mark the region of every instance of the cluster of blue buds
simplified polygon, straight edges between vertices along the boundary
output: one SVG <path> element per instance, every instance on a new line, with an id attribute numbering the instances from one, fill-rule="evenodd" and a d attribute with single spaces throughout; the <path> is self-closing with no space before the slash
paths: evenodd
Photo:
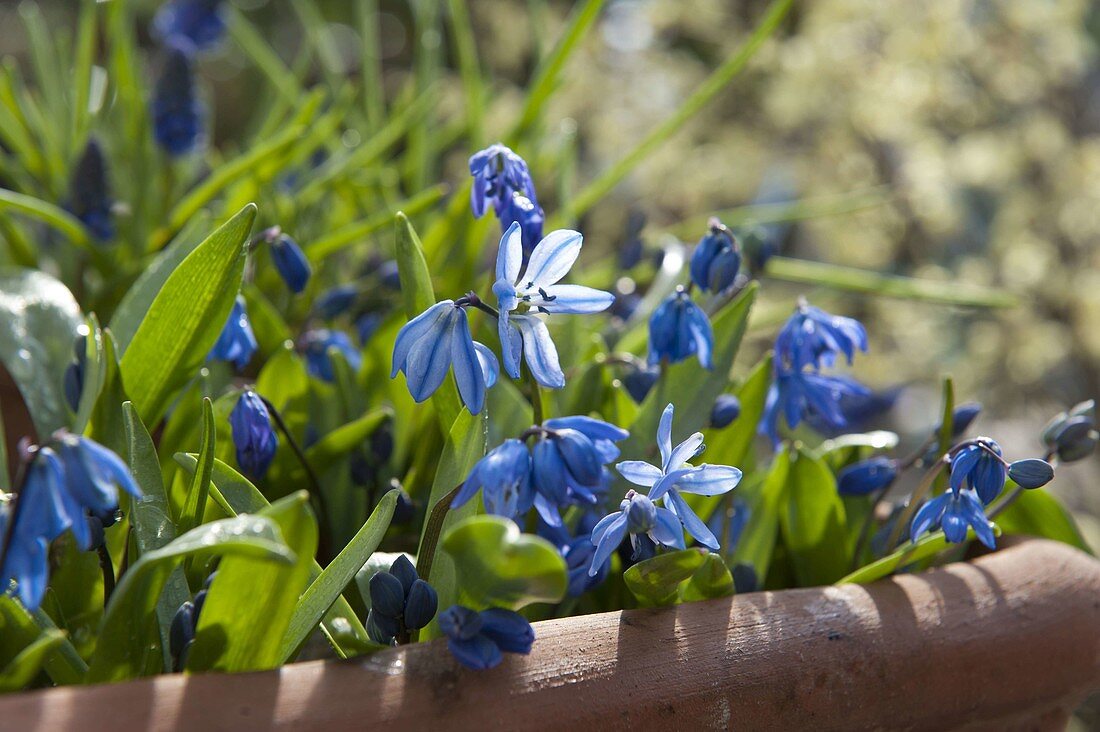
<path id="1" fill-rule="evenodd" d="M 371 606 L 366 625 L 370 638 L 380 644 L 389 645 L 395 642 L 401 644 L 409 642 L 409 633 L 427 626 L 435 616 L 439 604 L 435 590 L 424 580 L 419 578 L 415 567 L 405 554 L 401 554 L 391 565 L 390 569 L 377 572 L 369 580 L 369 591 Z"/>
<path id="2" fill-rule="evenodd" d="M 141 494 L 127 467 L 115 453 L 90 439 L 59 430 L 48 445 L 30 451 L 24 480 L 17 494 L 6 497 L 0 507 L 0 536 L 4 542 L 0 550 L 0 579 L 5 585 L 11 580 L 16 581 L 16 592 L 27 610 L 36 610 L 40 604 L 48 581 L 49 565 L 47 551 L 49 543 L 69 529 L 81 550 L 96 548 L 103 543 L 103 528 L 116 523 L 119 505 L 118 487 L 135 497 Z"/>
<path id="3" fill-rule="evenodd" d="M 312 274 L 312 268 L 308 259 L 296 241 L 280 229 L 277 225 L 268 229 L 261 234 L 261 239 L 268 243 L 273 263 L 280 276 L 293 293 L 298 294 L 304 291 Z"/>
<path id="4" fill-rule="evenodd" d="M 1073 462 L 1083 459 L 1093 453 L 1100 442 L 1100 434 L 1097 429 L 1095 401 L 1089 400 L 1078 404 L 1068 411 L 1057 414 L 1043 430 L 1042 439 L 1048 450 L 1049 455 L 1064 463 Z"/>
<path id="5" fill-rule="evenodd" d="M 184 39 L 194 46 L 196 50 L 204 51 L 215 47 L 224 35 L 226 28 L 226 24 L 221 12 L 222 0 L 172 0 L 161 7 L 154 18 L 153 25 L 154 34 L 161 43 Z"/>
<path id="6" fill-rule="evenodd" d="M 704 292 L 722 293 L 733 286 L 741 267 L 742 257 L 740 245 L 730 230 L 716 218 L 711 218 L 708 224 L 709 231 L 700 241 L 693 254 L 690 264 L 690 272 L 693 283 Z"/>
<path id="7" fill-rule="evenodd" d="M 82 222 L 94 239 L 99 242 L 107 242 L 115 238 L 115 229 L 112 212 L 113 202 L 107 177 L 107 167 L 101 146 L 95 138 L 90 138 L 73 171 L 70 183 L 70 191 L 67 209 Z"/>
<path id="8" fill-rule="evenodd" d="M 515 519 L 534 507 L 544 524 L 557 528 L 562 526 L 561 509 L 570 506 L 595 506 L 606 492 L 611 477 L 605 466 L 621 454 L 615 443 L 628 437 L 628 432 L 610 424 L 585 415 L 550 419 L 525 431 L 520 439 L 508 439 L 485 455 L 473 468 L 452 502 L 452 508 L 459 508 L 481 491 L 483 504 L 488 513 Z M 534 437 L 534 444 L 529 449 L 526 441 Z"/>
<path id="9" fill-rule="evenodd" d="M 215 360 L 231 362 L 239 372 L 245 368 L 258 348 L 258 344 L 250 324 L 243 297 L 238 295 L 231 310 L 230 316 L 207 358 L 208 361 Z"/>
<path id="10" fill-rule="evenodd" d="M 298 346 L 305 358 L 307 371 L 310 375 L 330 383 L 335 380 L 335 372 L 331 356 L 334 351 L 340 354 L 353 372 L 358 372 L 362 366 L 362 353 L 355 346 L 347 334 L 340 330 L 318 329 L 307 331 L 300 340 Z"/>
<path id="11" fill-rule="evenodd" d="M 482 670 L 493 668 L 502 661 L 504 652 L 523 654 L 529 653 L 535 638 L 534 630 L 529 622 L 520 614 L 506 609 L 492 608 L 478 612 L 462 605 L 455 605 L 440 613 L 439 626 L 448 639 L 448 648 L 458 661 L 468 668 Z"/>
<path id="12" fill-rule="evenodd" d="M 237 463 L 248 476 L 255 478 L 263 478 L 275 456 L 278 440 L 266 402 L 255 391 L 247 390 L 241 394 L 230 415 L 231 432 L 236 452 Z"/>
<path id="13" fill-rule="evenodd" d="M 742 476 L 742 471 L 732 466 L 704 464 L 696 467 L 688 463 L 705 449 L 702 433 L 696 432 L 678 445 L 672 447 L 672 427 L 674 406 L 670 403 L 664 410 L 658 427 L 657 438 L 662 464 L 657 466 L 641 461 L 624 461 L 615 466 L 618 471 L 630 483 L 650 489 L 647 495 L 630 490 L 620 504 L 619 510 L 603 518 L 592 530 L 591 541 L 596 547 L 589 573 L 594 576 L 628 534 L 639 559 L 651 553 L 655 544 L 678 549 L 685 548 L 684 531 L 705 547 L 717 552 L 719 543 L 709 527 L 697 516 L 684 499 L 683 494 L 712 496 L 724 494 L 735 488 Z M 655 505 L 658 500 L 664 504 L 661 508 Z"/>
<path id="14" fill-rule="evenodd" d="M 910 539 L 915 542 L 926 531 L 941 527 L 948 542 L 957 543 L 965 541 L 968 528 L 972 528 L 979 540 L 989 548 L 995 548 L 995 537 L 984 508 L 1000 495 L 1007 478 L 1011 478 L 1019 487 L 1027 489 L 1039 488 L 1053 479 L 1054 469 L 1049 463 L 1041 459 L 1031 458 L 1008 463 L 1003 457 L 1001 447 L 989 437 L 979 437 L 954 446 L 939 465 L 948 465 L 950 470 L 949 487 L 942 495 L 927 501 L 916 513 L 910 526 Z"/>
<path id="15" fill-rule="evenodd" d="M 524 257 L 528 256 L 542 237 L 544 218 L 543 209 L 539 206 L 535 189 L 527 164 L 521 157 L 503 144 L 496 143 L 474 154 L 469 161 L 470 172 L 473 179 L 471 194 L 471 206 L 474 216 L 480 218 L 491 204 L 501 225 L 502 232 L 516 224 L 521 232 Z"/>
<path id="16" fill-rule="evenodd" d="M 173 617 L 169 632 L 169 649 L 173 664 L 173 670 L 180 673 L 185 668 L 189 654 L 194 642 L 200 613 L 204 605 L 210 587 L 217 573 L 213 571 L 206 579 L 201 590 L 195 594 L 193 600 L 185 601 L 178 609 Z"/>
<path id="17" fill-rule="evenodd" d="M 848 420 L 840 404 L 845 396 L 867 396 L 871 391 L 849 377 L 821 374 L 821 368 L 834 365 L 838 354 L 843 354 L 850 365 L 857 349 L 866 352 L 868 346 L 866 330 L 858 321 L 824 312 L 802 300 L 776 338 L 772 381 L 758 432 L 770 437 L 776 449 L 780 445 L 779 419 L 782 415 L 792 431 L 804 420 L 818 420 L 835 429 L 846 427 Z"/>
<path id="18" fill-rule="evenodd" d="M 493 309 L 472 292 L 456 300 L 445 300 L 435 304 L 406 324 L 398 334 L 394 348 L 391 378 L 402 372 L 414 401 L 422 402 L 432 395 L 442 383 L 448 370 L 453 370 L 463 404 L 475 415 L 484 407 L 485 391 L 495 383 L 499 370 L 497 359 L 490 349 L 472 339 L 465 309 L 472 306 L 487 312 L 497 318 L 505 369 L 512 378 L 520 378 L 520 361 L 524 359 L 535 381 L 548 388 L 561 388 L 565 382 L 555 346 L 540 313 L 578 314 L 599 312 L 607 308 L 614 299 L 610 293 L 582 286 L 557 284 L 569 271 L 578 257 L 583 239 L 578 232 L 566 230 L 552 231 L 534 248 L 522 276 L 523 256 L 519 224 L 512 223 L 502 237 L 498 250 L 494 290 L 500 310 Z"/>
<path id="19" fill-rule="evenodd" d="M 175 37 L 167 43 L 165 57 L 161 73 L 156 82 L 152 107 L 154 138 L 164 151 L 174 157 L 185 155 L 198 148 L 203 138 L 202 120 L 203 110 L 197 95 L 193 67 L 194 47 L 185 39 Z"/>

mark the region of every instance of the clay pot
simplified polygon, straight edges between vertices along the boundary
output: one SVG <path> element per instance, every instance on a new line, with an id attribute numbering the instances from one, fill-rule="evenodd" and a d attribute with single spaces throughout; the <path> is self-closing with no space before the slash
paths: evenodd
<path id="1" fill-rule="evenodd" d="M 911 729 L 1060 729 L 1087 694 L 1100 689 L 1100 562 L 1075 549 L 1045 540 L 1027 540 L 971 562 L 863 586 L 850 585 L 751 594 L 663 609 L 615 612 L 535 623 L 537 641 L 529 657 L 509 656 L 497 669 L 479 673 L 459 667 L 442 640 L 379 653 L 360 661 L 296 663 L 277 671 L 228 676 L 166 676 L 109 686 L 61 688 L 0 697 L 0 727 L 26 732 L 78 729 L 82 732 L 158 730 L 394 730 L 661 729 Z"/>

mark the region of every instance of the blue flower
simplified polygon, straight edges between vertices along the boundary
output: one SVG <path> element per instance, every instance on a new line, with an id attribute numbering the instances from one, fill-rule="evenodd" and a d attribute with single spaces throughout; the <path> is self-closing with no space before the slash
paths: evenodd
<path id="1" fill-rule="evenodd" d="M 843 353 L 851 365 L 856 349 L 866 352 L 868 347 L 866 329 L 857 321 L 850 318 L 832 315 L 801 301 L 778 335 L 775 346 L 776 367 L 788 371 L 800 372 L 806 366 L 818 371 L 823 366 L 833 366 L 838 353 Z"/>
<path id="2" fill-rule="evenodd" d="M 250 324 L 245 307 L 245 303 L 242 297 L 238 296 L 235 301 L 229 317 L 219 337 L 206 359 L 232 362 L 238 371 L 243 369 L 248 363 L 257 349 L 258 345 Z"/>
<path id="3" fill-rule="evenodd" d="M 807 372 L 789 373 L 778 373 L 769 389 L 762 418 L 758 432 L 771 438 L 774 446 L 778 447 L 781 441 L 779 434 L 778 422 L 780 415 L 784 417 L 790 429 L 794 429 L 805 419 L 820 423 L 833 430 L 841 430 L 849 424 L 841 406 L 844 396 L 857 396 L 870 394 L 870 390 L 848 377 Z"/>
<path id="4" fill-rule="evenodd" d="M 271 253 L 273 262 L 280 275 L 291 291 L 295 293 L 301 293 L 305 288 L 312 273 L 310 264 L 304 253 L 296 242 L 286 234 L 280 234 L 271 244 Z"/>
<path id="5" fill-rule="evenodd" d="M 161 74 L 156 83 L 152 108 L 155 141 L 171 156 L 180 156 L 191 152 L 199 146 L 202 136 L 202 106 L 197 99 L 192 64 L 192 49 L 185 42 L 170 44 Z"/>
<path id="6" fill-rule="evenodd" d="M 710 465 L 692 466 L 687 462 L 704 450 L 702 433 L 698 431 L 673 448 L 671 438 L 674 407 L 670 403 L 663 412 L 658 428 L 657 436 L 662 462 L 660 467 L 641 461 L 623 461 L 615 467 L 624 478 L 633 484 L 650 489 L 648 496 L 652 500 L 662 500 L 683 525 L 687 532 L 701 544 L 715 551 L 719 550 L 719 543 L 705 523 L 694 513 L 681 494 L 686 493 L 709 496 L 724 494 L 736 487 L 742 476 L 742 471 L 732 466 Z"/>
<path id="7" fill-rule="evenodd" d="M 570 505 L 594 505 L 606 490 L 609 475 L 603 466 L 617 458 L 621 452 L 615 443 L 629 436 L 628 432 L 608 423 L 585 416 L 576 416 L 546 420 L 543 424 L 543 435 L 535 444 L 532 451 L 533 484 L 535 489 L 534 505 L 541 519 L 551 526 L 561 526 L 560 508 Z"/>
<path id="8" fill-rule="evenodd" d="M 226 25 L 220 10 L 222 4 L 221 0 L 172 0 L 161 7 L 154 18 L 153 25 L 155 35 L 164 43 L 184 38 L 200 50 L 206 50 L 217 44 L 224 35 Z"/>
<path id="9" fill-rule="evenodd" d="M 382 313 L 376 312 L 368 312 L 362 314 L 356 319 L 355 324 L 356 334 L 359 340 L 361 346 L 365 346 L 385 320 Z M 492 383 L 487 383 L 487 387 L 491 387 Z M 495 380 L 495 373 L 493 377 Z"/>
<path id="10" fill-rule="evenodd" d="M 24 606 L 32 611 L 38 608 L 44 595 L 49 576 L 48 543 L 72 526 L 71 501 L 66 499 L 64 487 L 64 472 L 60 461 L 51 448 L 41 448 L 28 469 L 27 475 L 16 502 L 0 504 L 0 537 L 7 537 L 7 547 L 0 547 L 4 553 L 0 561 L 0 578 L 5 588 L 10 580 L 16 581 L 16 592 Z M 78 511 L 75 517 L 84 524 L 83 511 Z"/>
<path id="11" fill-rule="evenodd" d="M 1006 478 L 1006 467 L 1000 446 L 992 439 L 985 437 L 980 437 L 950 454 L 950 487 L 957 492 L 965 487 L 973 490 L 980 499 L 983 504 L 987 505 L 999 495 L 1005 484 Z"/>
<path id="12" fill-rule="evenodd" d="M 518 439 L 508 439 L 485 455 L 472 469 L 451 504 L 452 509 L 465 504 L 481 489 L 484 507 L 488 513 L 514 519 L 530 510 L 534 500 L 531 478 L 531 456 L 525 443 Z"/>
<path id="13" fill-rule="evenodd" d="M 70 196 L 67 209 L 82 222 L 94 238 L 101 243 L 115 238 L 115 229 L 112 212 L 113 203 L 108 182 L 105 159 L 101 147 L 96 139 L 90 138 L 74 169 L 70 185 Z"/>
<path id="14" fill-rule="evenodd" d="M 897 461 L 883 456 L 877 456 L 853 464 L 846 467 L 837 474 L 837 484 L 838 492 L 842 495 L 859 496 L 876 492 L 889 486 L 894 480 L 898 473 Z"/>
<path id="15" fill-rule="evenodd" d="M 501 662 L 503 652 L 525 654 L 529 653 L 535 638 L 533 629 L 528 621 L 516 612 L 499 608 L 492 608 L 478 612 L 463 606 L 455 605 L 439 614 L 439 626 L 448 639 L 448 648 L 460 663 L 475 670 L 483 670 L 495 667 Z"/>
<path id="16" fill-rule="evenodd" d="M 472 339 L 464 306 L 451 300 L 444 300 L 432 306 L 402 327 L 395 342 L 391 378 L 403 371 L 410 392 L 416 402 L 422 402 L 432 395 L 442 383 L 449 368 L 453 369 L 461 400 L 471 413 L 478 414 L 484 406 L 485 393 L 495 382 L 499 369 L 496 358 L 488 348 Z"/>
<path id="17" fill-rule="evenodd" d="M 249 390 L 241 394 L 230 415 L 230 422 L 238 465 L 250 476 L 261 479 L 266 473 L 275 455 L 278 443 L 278 439 L 272 424 L 271 416 L 262 398 L 253 391 Z"/>
<path id="18" fill-rule="evenodd" d="M 508 205 L 498 214 L 502 230 L 506 232 L 514 222 L 519 225 L 522 233 L 522 248 L 525 258 L 529 256 L 534 248 L 543 237 L 544 212 L 542 208 L 525 196 L 518 192 L 513 192 Z"/>
<path id="19" fill-rule="evenodd" d="M 360 288 L 353 284 L 346 284 L 334 287 L 326 291 L 316 298 L 314 302 L 314 308 L 321 317 L 327 320 L 332 320 L 350 309 L 358 297 Z"/>
<path id="20" fill-rule="evenodd" d="M 617 511 L 606 516 L 597 523 L 591 532 L 590 541 L 595 547 L 587 573 L 591 577 L 596 577 L 602 570 L 624 538 L 630 534 L 632 546 L 637 549 L 639 542 L 646 540 L 675 549 L 681 549 L 685 547 L 681 523 L 673 512 L 666 508 L 657 507 L 649 497 L 633 490 L 628 490 Z"/>
<path id="21" fill-rule="evenodd" d="M 499 304 L 498 328 L 505 369 L 512 378 L 520 378 L 520 356 L 525 356 L 528 367 L 538 383 L 550 388 L 564 387 L 564 377 L 559 364 L 557 351 L 544 322 L 533 314 L 510 314 L 522 305 L 542 313 L 578 314 L 595 313 L 607 309 L 615 299 L 611 293 L 583 286 L 556 284 L 570 271 L 582 248 L 582 235 L 577 231 L 559 230 L 551 232 L 536 245 L 524 272 L 520 275 L 523 259 L 522 236 L 519 223 L 513 223 L 501 237 L 496 264 L 496 281 L 492 288 Z"/>
<path id="22" fill-rule="evenodd" d="M 708 232 L 700 241 L 693 254 L 690 265 L 690 272 L 693 282 L 703 291 L 723 292 L 733 285 L 740 268 L 742 257 L 739 245 L 729 229 L 716 219 L 711 219 Z"/>
<path id="23" fill-rule="evenodd" d="M 483 216 L 489 203 L 493 206 L 498 217 L 502 219 L 502 225 L 506 226 L 512 222 L 503 223 L 503 212 L 512 205 L 512 193 L 521 193 L 534 207 L 538 208 L 537 197 L 527 164 L 524 160 L 510 149 L 502 144 L 496 143 L 474 154 L 469 161 L 470 172 L 474 179 L 471 194 L 471 208 L 476 218 Z"/>
<path id="24" fill-rule="evenodd" d="M 984 513 L 982 502 L 973 490 L 950 487 L 944 494 L 929 501 L 920 508 L 914 517 L 910 529 L 910 538 L 914 543 L 924 532 L 941 527 L 948 542 L 959 543 L 965 541 L 968 527 L 972 527 L 980 541 L 991 549 L 995 548 L 995 537 L 990 524 Z"/>
<path id="25" fill-rule="evenodd" d="M 355 347 L 346 333 L 334 330 L 320 329 L 307 332 L 303 337 L 301 345 L 305 357 L 308 374 L 328 382 L 335 381 L 335 373 L 330 353 L 334 349 L 345 359 L 353 372 L 358 372 L 362 364 L 362 356 L 359 350 Z"/>
<path id="26" fill-rule="evenodd" d="M 716 399 L 712 408 L 710 419 L 710 426 L 714 428 L 721 429 L 727 426 L 737 419 L 741 411 L 741 404 L 739 399 L 735 395 L 729 394 L 721 394 Z"/>
<path id="27" fill-rule="evenodd" d="M 713 334 L 711 325 L 706 315 L 692 300 L 682 287 L 678 289 L 656 308 L 649 322 L 649 347 L 648 362 L 653 365 L 665 360 L 671 363 L 683 361 L 693 355 L 697 356 L 701 365 L 708 369 L 712 369 Z"/>
<path id="28" fill-rule="evenodd" d="M 119 505 L 118 487 L 133 496 L 140 496 L 141 492 L 125 464 L 115 453 L 91 439 L 65 432 L 60 432 L 55 435 L 57 453 L 64 470 L 64 490 L 62 494 L 72 524 L 71 528 L 78 545 L 86 550 L 94 546 L 91 527 L 84 517 L 85 511 L 98 518 L 106 525 L 112 524 Z"/>
<path id="29" fill-rule="evenodd" d="M 654 366 L 645 365 L 630 365 L 621 380 L 622 385 L 634 401 L 639 404 L 643 402 L 651 389 L 660 377 L 660 369 Z"/>

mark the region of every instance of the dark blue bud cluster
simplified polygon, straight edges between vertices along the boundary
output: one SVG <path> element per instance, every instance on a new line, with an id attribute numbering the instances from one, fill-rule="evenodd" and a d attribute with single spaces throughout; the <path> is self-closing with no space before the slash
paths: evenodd
<path id="1" fill-rule="evenodd" d="M 420 579 L 414 566 L 407 556 L 402 554 L 392 564 L 389 570 L 376 572 L 369 580 L 369 591 L 371 606 L 366 625 L 369 636 L 375 642 L 386 645 L 409 643 L 409 633 L 427 626 L 436 615 L 439 600 L 435 591 L 425 580 Z"/>
<path id="2" fill-rule="evenodd" d="M 1061 413 L 1052 419 L 1044 429 L 1042 435 L 1042 440 L 1053 456 L 1063 463 L 1074 462 L 1085 458 L 1092 454 L 1100 441 L 1100 434 L 1097 430 L 1095 400 L 1089 400 L 1078 404 L 1068 411 Z"/>
<path id="3" fill-rule="evenodd" d="M 212 572 L 206 579 L 201 590 L 195 594 L 193 600 L 184 602 L 175 613 L 170 626 L 169 635 L 169 649 L 172 660 L 173 671 L 182 672 L 186 666 L 188 656 L 193 645 L 201 611 L 205 602 L 210 587 L 218 572 Z"/>
<path id="4" fill-rule="evenodd" d="M 520 614 L 507 609 L 493 608 L 478 612 L 462 605 L 455 605 L 440 613 L 439 626 L 448 639 L 448 648 L 459 662 L 471 669 L 483 670 L 495 667 L 502 661 L 504 652 L 522 654 L 529 654 L 535 638 L 534 630 L 529 622 Z"/>

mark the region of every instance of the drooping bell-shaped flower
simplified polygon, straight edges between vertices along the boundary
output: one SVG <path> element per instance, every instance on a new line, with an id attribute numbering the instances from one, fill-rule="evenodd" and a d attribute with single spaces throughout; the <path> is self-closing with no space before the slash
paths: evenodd
<path id="1" fill-rule="evenodd" d="M 867 352 L 868 344 L 866 331 L 862 324 L 853 319 L 830 314 L 801 301 L 778 335 L 775 345 L 775 360 L 777 368 L 796 372 L 808 367 L 818 371 L 824 366 L 834 366 L 837 354 L 843 354 L 851 365 L 856 350 Z"/>
<path id="2" fill-rule="evenodd" d="M 291 291 L 295 293 L 301 293 L 305 288 L 312 273 L 311 265 L 297 242 L 286 234 L 281 234 L 271 242 L 271 252 L 272 260 L 278 272 Z"/>
<path id="3" fill-rule="evenodd" d="M 112 211 L 113 201 L 107 176 L 107 165 L 101 146 L 95 138 L 90 138 L 73 171 L 70 183 L 70 195 L 67 207 L 85 226 L 97 242 L 107 242 L 115 238 L 115 229 Z"/>
<path id="4" fill-rule="evenodd" d="M 534 499 L 531 477 L 531 457 L 527 446 L 520 439 L 508 439 L 488 453 L 476 463 L 464 482 L 462 487 L 451 503 L 452 508 L 462 507 L 481 489 L 483 503 L 488 513 L 515 519 L 530 509 Z"/>
<path id="5" fill-rule="evenodd" d="M 874 493 L 887 487 L 894 481 L 898 473 L 898 465 L 896 460 L 882 456 L 876 456 L 847 466 L 837 474 L 837 488 L 840 495 L 859 496 Z"/>
<path id="6" fill-rule="evenodd" d="M 910 529 L 911 540 L 915 542 L 924 532 L 940 527 L 949 543 L 960 543 L 966 540 L 968 528 L 973 528 L 978 539 L 990 549 L 995 548 L 995 537 L 991 526 L 985 515 L 983 504 L 974 490 L 949 488 L 944 494 L 926 502 L 917 512 L 913 519 Z"/>
<path id="7" fill-rule="evenodd" d="M 504 652 L 523 654 L 529 653 L 535 638 L 533 627 L 521 614 L 501 608 L 492 608 L 478 612 L 463 606 L 455 605 L 439 614 L 439 627 L 448 639 L 448 648 L 460 663 L 475 670 L 483 670 L 495 667 L 502 661 Z"/>
<path id="8" fill-rule="evenodd" d="M 266 405 L 261 397 L 253 391 L 249 390 L 242 393 L 230 415 L 230 422 L 238 465 L 251 477 L 263 478 L 275 456 L 278 444 L 278 439 L 273 426 L 271 416 Z"/>
<path id="9" fill-rule="evenodd" d="M 472 414 L 478 414 L 484 406 L 485 393 L 495 382 L 499 368 L 496 358 L 488 348 L 472 339 L 464 306 L 451 300 L 444 300 L 432 306 L 402 327 L 395 342 L 391 378 L 403 371 L 410 393 L 416 402 L 422 402 L 432 395 L 442 383 L 448 370 L 452 368 L 462 402 Z"/>
<path id="10" fill-rule="evenodd" d="M 219 337 L 208 356 L 206 360 L 219 360 L 233 363 L 238 371 L 246 366 L 258 348 L 258 344 L 254 335 L 246 312 L 244 299 L 239 295 L 235 301 L 228 319 Z"/>
<path id="11" fill-rule="evenodd" d="M 529 255 L 543 236 L 544 214 L 543 209 L 524 195 L 518 192 L 513 192 L 508 203 L 499 213 L 499 219 L 502 230 L 506 232 L 514 222 L 520 226 L 522 236 L 522 246 L 525 257 Z"/>
<path id="12" fill-rule="evenodd" d="M 162 5 L 153 20 L 154 35 L 163 43 L 185 39 L 198 50 L 206 50 L 216 45 L 225 34 L 226 24 L 221 12 L 222 0 L 172 0 Z"/>
<path id="13" fill-rule="evenodd" d="M 476 218 L 483 216 L 489 205 L 493 206 L 498 218 L 502 218 L 502 226 L 507 227 L 511 222 L 503 223 L 503 212 L 511 206 L 513 193 L 518 193 L 525 197 L 534 207 L 538 207 L 537 197 L 527 164 L 522 158 L 505 145 L 496 143 L 474 154 L 469 161 L 469 167 L 473 182 L 471 193 L 471 208 Z"/>
<path id="14" fill-rule="evenodd" d="M 996 498 L 1004 487 L 1007 473 L 1000 446 L 992 438 L 980 437 L 973 442 L 952 453 L 950 460 L 950 487 L 957 492 L 965 487 L 973 490 L 985 506 Z"/>
<path id="15" fill-rule="evenodd" d="M 707 316 L 692 300 L 681 286 L 654 310 L 649 322 L 649 346 L 648 361 L 652 366 L 666 360 L 670 363 L 677 363 L 695 355 L 702 366 L 708 369 L 713 368 L 712 356 L 713 348 L 713 331 Z"/>
<path id="16" fill-rule="evenodd" d="M 300 347 L 305 357 L 308 374 L 327 382 L 333 382 L 336 378 L 331 354 L 334 350 L 340 354 L 353 372 L 358 372 L 362 365 L 362 356 L 360 350 L 356 348 L 347 334 L 338 330 L 316 329 L 305 333 L 300 342 Z"/>
<path id="17" fill-rule="evenodd" d="M 733 285 L 740 269 L 742 258 L 740 246 L 730 230 L 716 219 L 711 219 L 708 232 L 700 241 L 693 254 L 690 265 L 690 272 L 693 283 L 705 292 L 723 292 Z"/>

